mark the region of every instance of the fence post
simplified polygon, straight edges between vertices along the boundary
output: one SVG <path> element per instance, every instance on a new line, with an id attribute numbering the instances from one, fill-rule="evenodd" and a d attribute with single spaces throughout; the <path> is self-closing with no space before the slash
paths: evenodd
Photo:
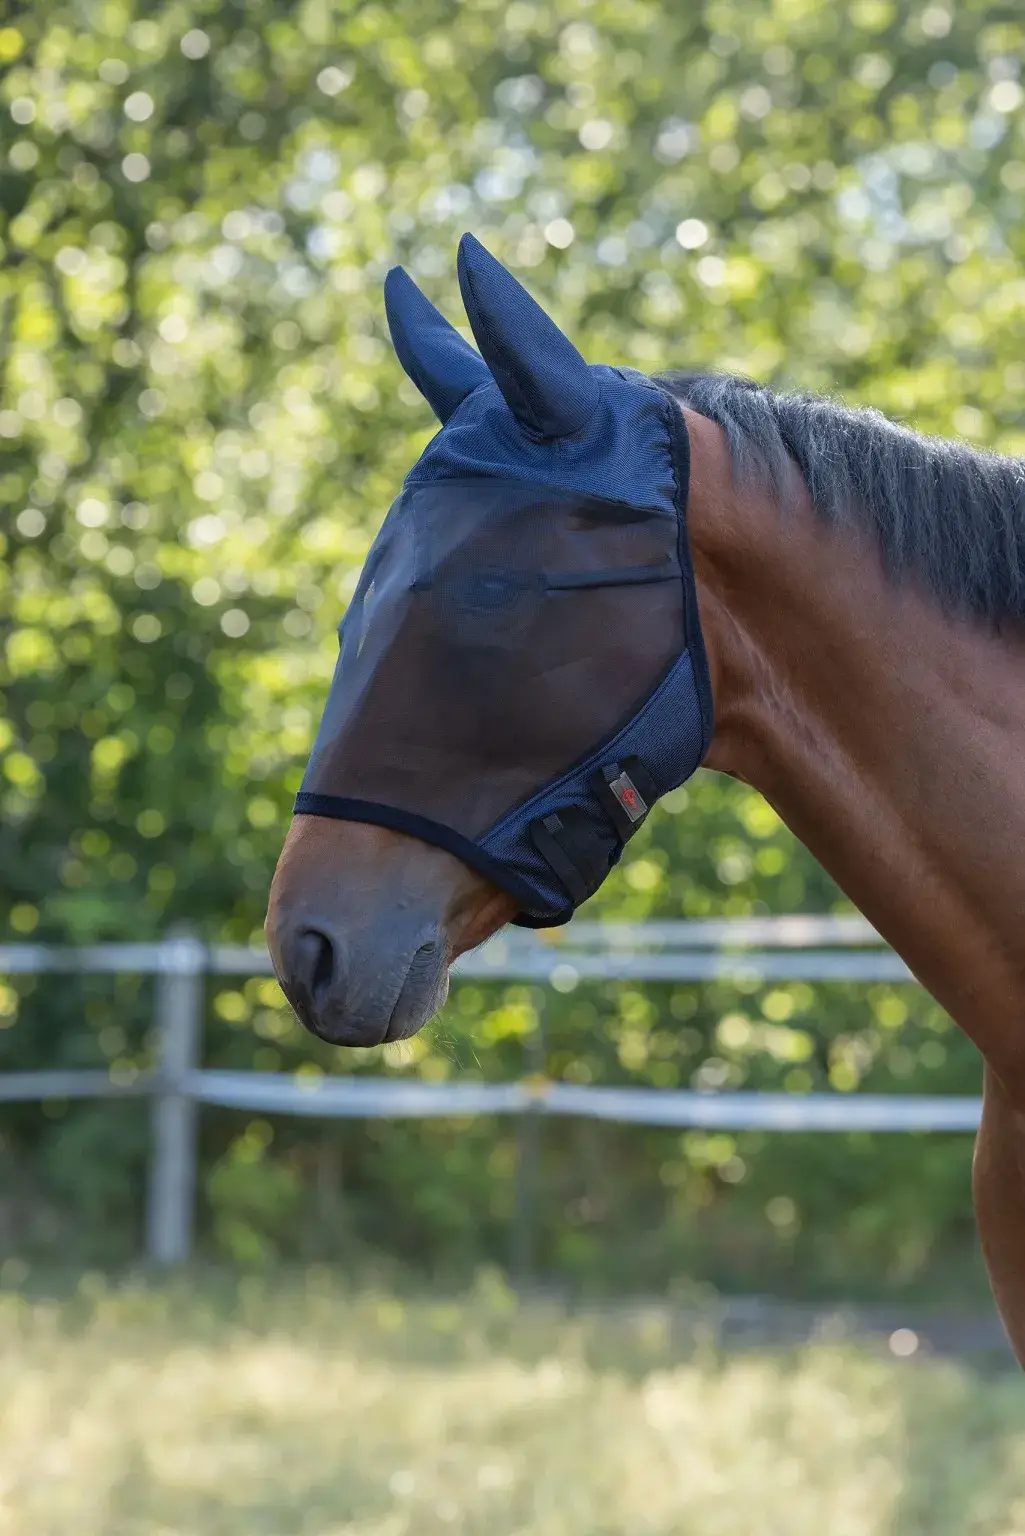
<path id="1" fill-rule="evenodd" d="M 207 960 L 205 948 L 194 936 L 184 932 L 171 937 L 162 947 L 162 964 L 156 980 L 157 1063 L 152 1113 L 152 1146 L 146 1218 L 146 1249 L 149 1262 L 164 1266 L 184 1262 L 189 1256 L 192 1232 L 196 1161 L 197 1106 L 189 1091 L 187 1078 L 198 1062 Z"/>
<path id="2" fill-rule="evenodd" d="M 514 1206 L 510 1266 L 514 1284 L 523 1290 L 533 1283 L 535 1272 L 538 1192 L 540 1181 L 540 1109 L 536 1100 L 517 1117 Z M 547 1055 L 545 1029 L 546 992 L 541 989 L 537 1010 L 537 1027 L 526 1040 L 524 1049 L 526 1076 L 540 1079 L 546 1075 Z"/>

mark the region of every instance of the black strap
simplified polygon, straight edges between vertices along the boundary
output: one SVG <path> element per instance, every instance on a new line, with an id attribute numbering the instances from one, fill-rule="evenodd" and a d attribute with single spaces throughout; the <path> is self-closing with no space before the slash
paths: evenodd
<path id="1" fill-rule="evenodd" d="M 535 821 L 529 829 L 532 842 L 566 889 L 574 905 L 579 905 L 597 890 L 620 852 L 608 837 L 596 832 L 586 814 L 579 807 L 571 805 Z M 613 826 L 620 844 L 624 844 L 643 822 L 657 797 L 657 787 L 638 757 L 632 756 L 604 766 L 591 776 L 590 784 Z"/>
<path id="2" fill-rule="evenodd" d="M 551 813 L 530 826 L 530 835 L 533 843 L 565 887 L 575 905 L 579 905 L 595 891 L 608 872 L 610 863 L 607 851 L 588 826 L 586 818 L 578 808 L 570 806 L 557 813 Z"/>

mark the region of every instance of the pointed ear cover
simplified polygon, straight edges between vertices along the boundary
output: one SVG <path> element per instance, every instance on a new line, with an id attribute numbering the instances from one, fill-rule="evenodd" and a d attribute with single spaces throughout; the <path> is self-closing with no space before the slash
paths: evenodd
<path id="1" fill-rule="evenodd" d="M 457 407 L 475 387 L 492 380 L 484 361 L 425 296 L 400 266 L 389 270 L 385 282 L 385 307 L 394 347 L 404 370 L 429 403 L 443 425 Z"/>
<path id="2" fill-rule="evenodd" d="M 588 422 L 598 403 L 598 382 L 578 351 L 521 285 L 471 234 L 465 234 L 459 244 L 458 275 L 466 312 L 482 356 L 512 412 L 526 429 L 544 438 L 558 438 L 577 432 Z"/>

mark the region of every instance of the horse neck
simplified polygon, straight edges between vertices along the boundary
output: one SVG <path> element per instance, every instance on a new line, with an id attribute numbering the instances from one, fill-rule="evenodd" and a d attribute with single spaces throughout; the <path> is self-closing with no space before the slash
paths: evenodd
<path id="1" fill-rule="evenodd" d="M 1025 949 L 1020 934 L 1025 902 L 1025 787 L 1021 767 L 1025 744 L 1025 635 L 998 635 L 982 624 L 945 616 L 929 593 L 887 578 L 873 540 L 828 525 L 816 514 L 797 471 L 783 511 L 767 495 L 734 482 L 725 441 L 717 426 L 687 411 L 692 447 L 690 532 L 716 705 L 716 732 L 707 764 L 749 782 L 758 790 L 1001 1072 L 1025 1079 Z"/>

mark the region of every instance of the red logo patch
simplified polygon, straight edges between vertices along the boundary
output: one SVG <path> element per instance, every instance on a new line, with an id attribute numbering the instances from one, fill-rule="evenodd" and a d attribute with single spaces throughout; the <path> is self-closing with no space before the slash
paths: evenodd
<path id="1" fill-rule="evenodd" d="M 609 786 L 632 823 L 639 821 L 647 813 L 648 807 L 627 774 L 623 771 L 619 777 L 611 781 Z"/>

